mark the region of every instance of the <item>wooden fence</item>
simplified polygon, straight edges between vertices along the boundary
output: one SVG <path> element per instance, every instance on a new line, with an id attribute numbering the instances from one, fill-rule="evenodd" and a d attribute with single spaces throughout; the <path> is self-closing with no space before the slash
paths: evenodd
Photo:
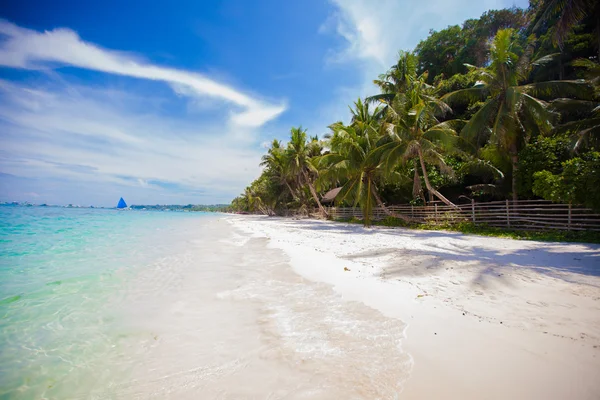
<path id="1" fill-rule="evenodd" d="M 508 229 L 529 230 L 589 230 L 600 231 L 600 215 L 592 210 L 581 206 L 573 206 L 569 204 L 557 204 L 542 200 L 528 200 L 510 201 L 506 200 L 482 203 L 473 202 L 465 204 L 459 204 L 456 208 L 448 206 L 442 203 L 437 203 L 425 206 L 418 206 L 404 205 L 387 207 L 391 212 L 405 216 L 417 223 L 450 223 L 469 222 Z M 342 208 L 330 207 L 327 212 L 335 219 L 363 218 L 361 208 Z M 375 220 L 384 218 L 388 215 L 380 208 L 375 208 L 371 217 Z"/>

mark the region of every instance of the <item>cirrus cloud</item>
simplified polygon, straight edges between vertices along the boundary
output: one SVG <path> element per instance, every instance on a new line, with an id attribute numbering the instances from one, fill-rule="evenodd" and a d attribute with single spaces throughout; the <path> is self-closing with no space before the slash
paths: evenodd
<path id="1" fill-rule="evenodd" d="M 231 112 L 231 122 L 238 125 L 257 127 L 275 118 L 287 109 L 284 102 L 276 104 L 256 98 L 230 86 L 212 80 L 201 74 L 184 70 L 163 67 L 145 62 L 128 53 L 104 49 L 96 45 L 82 40 L 77 33 L 69 29 L 61 28 L 43 32 L 23 28 L 4 20 L 0 20 L 0 65 L 13 68 L 32 69 L 46 68 L 53 63 L 141 79 L 165 82 L 169 84 L 187 88 L 184 93 L 194 96 L 212 98 L 225 101 L 236 107 Z"/>

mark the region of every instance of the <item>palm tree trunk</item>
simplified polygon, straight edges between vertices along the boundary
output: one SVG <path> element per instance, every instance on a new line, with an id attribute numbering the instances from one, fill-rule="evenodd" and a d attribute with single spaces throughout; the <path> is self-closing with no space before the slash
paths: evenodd
<path id="1" fill-rule="evenodd" d="M 447 205 L 454 208 L 458 208 L 458 207 L 435 189 L 432 187 L 429 181 L 427 172 L 422 151 L 420 147 L 418 147 L 418 154 L 423 174 L 424 179 L 427 189 L 429 193 L 434 195 Z"/>
<path id="2" fill-rule="evenodd" d="M 597 18 L 596 25 L 596 36 L 597 41 L 596 46 L 597 44 L 598 58 L 599 63 L 600 61 L 600 8 L 597 4 L 596 9 L 596 14 Z"/>
<path id="3" fill-rule="evenodd" d="M 317 203 L 318 207 L 322 214 L 325 218 L 329 218 L 329 215 L 321 203 L 319 199 L 315 189 L 314 186 L 309 178 L 307 173 L 305 171 L 304 173 L 304 177 L 315 202 Z"/>
<path id="4" fill-rule="evenodd" d="M 415 172 L 414 170 L 413 187 L 413 198 L 417 198 L 417 197 L 423 200 L 423 203 L 425 203 L 425 197 L 423 193 L 422 184 L 421 186 L 420 176 L 418 172 L 418 164 L 417 160 L 414 160 L 414 166 Z"/>
<path id="5" fill-rule="evenodd" d="M 284 180 L 284 182 L 289 191 L 292 196 L 294 200 L 298 200 L 298 198 L 287 181 L 288 180 Z"/>
<path id="6" fill-rule="evenodd" d="M 407 222 L 409 222 L 412 220 L 408 217 L 404 216 L 400 214 L 397 214 L 389 210 L 384 204 L 378 194 L 377 191 L 374 186 L 371 186 L 371 191 L 379 207 L 383 210 L 386 215 L 396 218 L 401 219 Z"/>
<path id="7" fill-rule="evenodd" d="M 371 224 L 372 209 L 371 196 L 367 194 L 365 204 L 362 205 L 364 226 L 368 228 Z M 366 193 L 371 193 L 373 190 L 372 180 L 369 177 L 367 180 L 368 192 Z"/>
<path id="8" fill-rule="evenodd" d="M 512 198 L 515 203 L 518 199 L 517 190 L 517 181 L 518 161 L 518 157 L 517 155 L 513 155 L 511 156 L 512 166 Z"/>

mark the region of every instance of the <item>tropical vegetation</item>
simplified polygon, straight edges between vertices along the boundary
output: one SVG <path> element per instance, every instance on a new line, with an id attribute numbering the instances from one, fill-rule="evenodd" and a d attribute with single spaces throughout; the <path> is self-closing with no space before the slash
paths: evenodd
<path id="1" fill-rule="evenodd" d="M 528 10 L 516 8 L 488 11 L 478 18 L 438 31 L 433 31 L 411 51 L 398 53 L 398 62 L 374 80 L 374 93 L 366 98 L 356 100 L 351 107 L 348 121 L 337 121 L 328 126 L 329 133 L 319 138 L 298 127 L 291 128 L 287 142 L 274 139 L 262 160 L 263 172 L 231 205 L 230 210 L 275 215 L 307 213 L 316 208 L 323 217 L 330 216 L 322 202 L 324 193 L 336 188 L 335 204 L 361 207 L 365 225 L 372 224 L 372 210 L 378 206 L 392 218 L 408 219 L 389 210 L 389 204 L 423 204 L 439 202 L 452 207 L 462 199 L 493 200 L 541 199 L 580 204 L 600 210 L 600 7 L 598 1 L 578 0 L 531 0 Z"/>

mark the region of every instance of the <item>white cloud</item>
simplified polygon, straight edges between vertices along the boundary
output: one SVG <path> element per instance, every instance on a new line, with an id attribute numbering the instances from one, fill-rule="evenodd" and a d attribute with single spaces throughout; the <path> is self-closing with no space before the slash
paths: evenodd
<path id="1" fill-rule="evenodd" d="M 515 2 L 504 0 L 432 0 L 425 2 L 419 2 L 412 0 L 381 0 L 376 3 L 365 0 L 330 0 L 337 8 L 337 12 L 332 16 L 324 28 L 327 30 L 327 25 L 334 25 L 337 33 L 347 41 L 347 46 L 338 53 L 338 60 L 343 61 L 355 59 L 369 60 L 387 68 L 394 63 L 398 50 L 412 50 L 420 40 L 426 37 L 430 29 L 440 30 L 450 25 L 460 24 L 469 18 L 476 18 L 488 10 L 514 6 Z M 527 0 L 518 0 L 523 7 L 527 6 Z"/>
<path id="2" fill-rule="evenodd" d="M 286 108 L 285 103 L 275 104 L 253 97 L 227 85 L 214 81 L 201 74 L 188 71 L 158 66 L 140 60 L 130 54 L 105 49 L 84 41 L 72 30 L 61 28 L 43 32 L 22 28 L 4 20 L 0 20 L 0 65 L 16 68 L 33 69 L 47 68 L 52 63 L 63 64 L 81 68 L 142 79 L 165 82 L 178 88 L 178 93 L 188 96 L 208 97 L 228 102 L 236 108 L 231 111 L 231 121 L 237 125 L 255 127 L 260 126 L 284 112 Z"/>
<path id="3" fill-rule="evenodd" d="M 0 172 L 26 179 L 36 179 L 50 182 L 58 179 L 72 182 L 74 188 L 80 183 L 96 183 L 98 188 L 128 187 L 141 195 L 153 192 L 155 198 L 178 195 L 181 202 L 210 202 L 231 199 L 259 174 L 260 149 L 255 137 L 256 133 L 247 128 L 208 124 L 200 118 L 178 118 L 161 115 L 154 107 L 152 101 L 142 96 L 111 90 L 68 85 L 50 89 L 0 81 Z M 90 192 L 82 203 L 94 203 L 99 193 Z M 247 140 L 233 139 L 243 135 Z"/>

